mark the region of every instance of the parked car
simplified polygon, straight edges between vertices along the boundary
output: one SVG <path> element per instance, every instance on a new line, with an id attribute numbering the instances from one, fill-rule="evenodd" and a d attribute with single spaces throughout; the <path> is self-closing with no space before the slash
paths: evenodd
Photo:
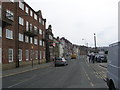
<path id="1" fill-rule="evenodd" d="M 97 54 L 95 57 L 97 62 L 107 62 L 107 59 L 105 55 L 103 55 Z"/>
<path id="2" fill-rule="evenodd" d="M 55 67 L 59 65 L 65 65 L 63 66 L 68 65 L 68 63 L 66 59 L 62 57 L 63 58 L 56 58 L 54 62 Z"/>

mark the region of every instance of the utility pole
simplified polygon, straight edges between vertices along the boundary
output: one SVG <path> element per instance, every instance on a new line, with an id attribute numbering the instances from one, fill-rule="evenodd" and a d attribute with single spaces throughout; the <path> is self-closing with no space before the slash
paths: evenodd
<path id="1" fill-rule="evenodd" d="M 97 51 L 96 42 L 96 34 L 94 32 L 94 38 L 95 50 L 95 54 L 97 52 L 96 49 Z"/>

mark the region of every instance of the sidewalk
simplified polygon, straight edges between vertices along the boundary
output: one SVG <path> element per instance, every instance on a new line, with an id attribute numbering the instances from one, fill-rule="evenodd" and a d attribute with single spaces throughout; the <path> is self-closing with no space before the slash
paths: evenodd
<path id="1" fill-rule="evenodd" d="M 33 65 L 33 67 L 30 65 L 24 67 L 14 68 L 16 69 L 6 70 L 2 71 L 2 77 L 5 77 L 18 74 L 25 72 L 26 72 L 39 69 L 40 68 L 46 68 L 52 66 L 53 66 L 53 62 L 50 62 L 48 63 L 36 65 Z"/>

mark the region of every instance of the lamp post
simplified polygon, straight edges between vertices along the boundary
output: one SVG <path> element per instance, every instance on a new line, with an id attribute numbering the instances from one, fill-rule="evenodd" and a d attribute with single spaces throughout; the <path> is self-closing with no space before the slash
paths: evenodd
<path id="1" fill-rule="evenodd" d="M 33 66 L 33 45 L 32 48 L 32 53 L 31 51 L 32 55 L 32 68 Z"/>
<path id="2" fill-rule="evenodd" d="M 96 34 L 94 32 L 94 40 L 95 50 L 95 54 L 97 52 L 96 49 L 97 51 L 96 42 Z"/>

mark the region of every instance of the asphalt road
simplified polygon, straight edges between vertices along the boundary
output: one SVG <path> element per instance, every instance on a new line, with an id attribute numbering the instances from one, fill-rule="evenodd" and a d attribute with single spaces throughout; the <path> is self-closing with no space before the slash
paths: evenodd
<path id="1" fill-rule="evenodd" d="M 38 69 L 33 71 L 26 72 L 19 74 L 11 76 L 5 77 L 3 79 L 3 88 L 107 88 L 107 86 L 105 82 L 101 76 L 99 72 L 103 72 L 106 72 L 98 66 L 97 65 L 93 65 L 90 63 L 88 63 L 84 57 L 81 57 L 77 59 L 68 60 L 68 65 L 66 66 L 62 66 L 56 67 L 52 66 L 47 68 Z M 99 71 L 98 73 L 96 70 L 100 70 Z"/>

